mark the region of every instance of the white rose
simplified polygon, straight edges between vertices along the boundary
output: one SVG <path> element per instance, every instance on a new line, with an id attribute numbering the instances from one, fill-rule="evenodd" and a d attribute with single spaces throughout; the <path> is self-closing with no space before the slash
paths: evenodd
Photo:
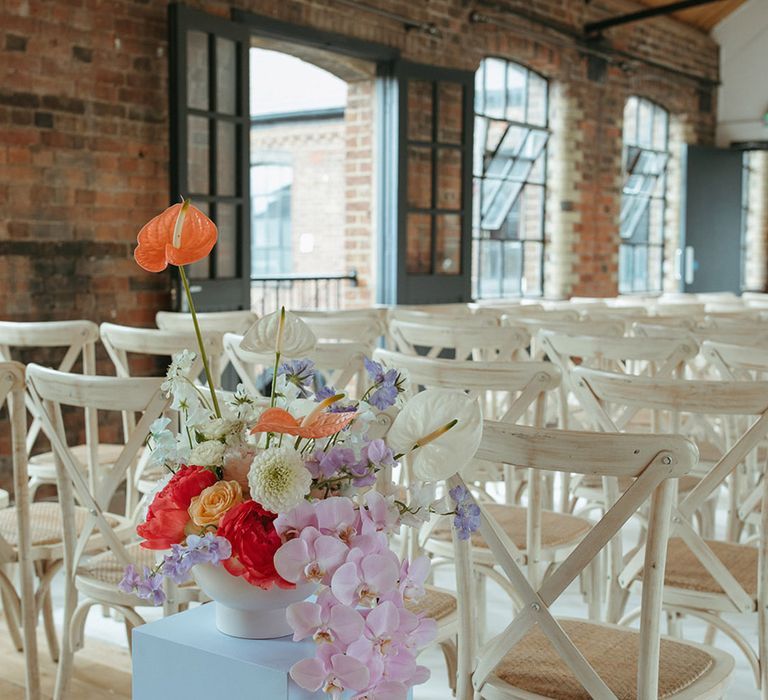
<path id="1" fill-rule="evenodd" d="M 198 444 L 192 449 L 189 459 L 190 464 L 197 466 L 221 466 L 223 461 L 225 449 L 225 445 L 218 441 L 210 440 Z"/>

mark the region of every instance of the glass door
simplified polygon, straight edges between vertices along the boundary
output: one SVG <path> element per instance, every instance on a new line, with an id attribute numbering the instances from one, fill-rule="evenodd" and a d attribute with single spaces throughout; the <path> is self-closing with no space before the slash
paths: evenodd
<path id="1" fill-rule="evenodd" d="M 169 10 L 170 26 L 171 200 L 176 203 L 181 197 L 189 198 L 216 223 L 219 233 L 218 243 L 209 257 L 189 267 L 188 274 L 198 310 L 209 311 L 250 308 L 250 244 L 249 67 L 249 30 L 242 25 L 179 5 L 170 5 Z"/>

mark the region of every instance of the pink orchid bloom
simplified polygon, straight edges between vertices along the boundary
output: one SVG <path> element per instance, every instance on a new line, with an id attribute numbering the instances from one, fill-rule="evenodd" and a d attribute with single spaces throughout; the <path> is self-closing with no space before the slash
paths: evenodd
<path id="1" fill-rule="evenodd" d="M 328 585 L 337 569 L 343 564 L 349 551 L 348 547 L 337 538 L 320 534 L 316 528 L 310 527 L 304 530 L 298 538 L 292 539 L 281 546 L 274 555 L 275 568 L 282 577 L 288 581 L 295 583 L 313 582 Z"/>
<path id="2" fill-rule="evenodd" d="M 368 491 L 365 496 L 365 501 L 367 508 L 360 508 L 360 514 L 362 525 L 362 534 L 368 534 L 375 532 L 392 533 L 399 524 L 399 511 L 394 502 L 394 497 L 386 497 L 376 491 Z"/>
<path id="3" fill-rule="evenodd" d="M 286 618 L 289 624 L 294 631 L 293 641 L 298 641 L 311 635 L 316 643 L 327 643 L 346 646 L 360 638 L 364 628 L 364 620 L 357 610 L 341 605 L 337 602 L 331 603 L 326 596 L 323 604 L 306 601 L 293 604 L 287 608 Z M 323 597 L 322 593 L 318 598 L 319 602 Z"/>
<path id="4" fill-rule="evenodd" d="M 408 694 L 408 689 L 404 684 L 394 681 L 384 681 L 371 688 L 353 696 L 350 700 L 407 700 Z"/>
<path id="5" fill-rule="evenodd" d="M 403 646 L 414 651 L 419 651 L 433 642 L 437 634 L 437 624 L 434 619 L 417 615 L 403 608 L 399 610 L 400 620 L 400 625 L 398 631 L 401 637 Z"/>
<path id="6" fill-rule="evenodd" d="M 320 501 L 313 505 L 317 518 L 317 527 L 323 534 L 334 535 L 349 545 L 353 537 L 357 535 L 359 530 L 359 514 L 349 498 L 341 497 L 332 497 Z"/>
<path id="7" fill-rule="evenodd" d="M 358 535 L 352 538 L 350 545 L 351 549 L 349 559 L 356 560 L 370 554 L 385 554 L 390 552 L 388 540 L 384 533 L 372 532 L 370 534 Z"/>
<path id="8" fill-rule="evenodd" d="M 387 593 L 396 588 L 399 575 L 399 568 L 390 557 L 382 554 L 371 554 L 363 557 L 358 561 L 348 561 L 338 568 L 331 578 L 331 589 L 335 597 L 344 605 L 350 605 L 357 604 L 370 607 L 374 605 L 380 596 Z"/>
<path id="9" fill-rule="evenodd" d="M 303 530 L 310 527 L 317 528 L 318 524 L 314 506 L 313 504 L 303 500 L 299 505 L 287 512 L 278 515 L 274 522 L 274 526 L 279 535 L 286 541 L 300 536 Z"/>
<path id="10" fill-rule="evenodd" d="M 335 700 L 339 699 L 344 691 L 348 689 L 359 692 L 369 687 L 370 675 L 369 670 L 359 660 L 341 653 L 334 645 L 328 644 L 320 647 L 316 658 L 300 660 L 290 669 L 290 675 L 297 684 L 307 690 L 314 692 L 321 689 L 332 696 Z"/>
<path id="11" fill-rule="evenodd" d="M 430 676 L 429 670 L 422 666 L 417 665 L 415 659 L 415 654 L 401 646 L 396 654 L 384 657 L 385 670 L 384 670 L 383 679 L 403 683 L 409 686 L 419 684 L 425 682 Z"/>
<path id="12" fill-rule="evenodd" d="M 377 652 L 383 656 L 387 656 L 396 652 L 396 646 L 400 639 L 400 610 L 391 602 L 385 601 L 369 611 L 365 618 L 364 634 L 372 643 Z"/>
<path id="13" fill-rule="evenodd" d="M 402 595 L 405 602 L 411 602 L 419 599 L 425 595 L 424 584 L 429 574 L 430 568 L 430 560 L 424 556 L 420 556 L 409 563 L 406 559 L 402 564 L 400 574 L 400 579 L 399 590 Z"/>

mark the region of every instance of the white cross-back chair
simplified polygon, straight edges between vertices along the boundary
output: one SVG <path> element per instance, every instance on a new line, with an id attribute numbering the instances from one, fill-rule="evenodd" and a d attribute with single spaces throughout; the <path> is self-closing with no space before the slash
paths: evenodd
<path id="1" fill-rule="evenodd" d="M 49 322 L 14 322 L 0 321 L 0 361 L 10 361 L 22 359 L 18 356 L 26 351 L 49 352 L 57 349 L 65 354 L 55 367 L 62 371 L 70 371 L 79 362 L 84 374 L 96 374 L 95 345 L 99 338 L 98 327 L 92 322 L 84 320 Z M 28 473 L 30 477 L 30 496 L 33 501 L 37 491 L 42 485 L 56 483 L 56 472 L 52 451 L 31 455 L 41 434 L 41 423 L 34 411 L 31 401 L 28 397 L 26 403 L 32 419 L 28 427 L 26 442 L 28 461 Z M 103 445 L 99 457 L 102 464 L 110 464 L 117 452 L 113 445 Z M 73 449 L 80 463 L 85 470 L 85 445 L 79 445 Z"/>
<path id="2" fill-rule="evenodd" d="M 589 520 L 545 509 L 550 501 L 546 487 L 551 491 L 552 483 L 540 472 L 523 471 L 524 479 L 517 479 L 514 471 L 497 460 L 493 463 L 475 462 L 467 470 L 467 479 L 477 494 L 486 482 L 497 480 L 503 474 L 507 503 L 496 503 L 485 493 L 481 494 L 489 510 L 521 551 L 532 579 L 537 579 L 545 568 L 555 562 L 563 559 L 589 528 Z M 545 395 L 560 386 L 560 372 L 550 363 L 525 362 L 511 363 L 445 360 L 411 356 L 379 350 L 374 356 L 387 365 L 404 369 L 414 387 L 455 389 L 467 392 L 471 396 L 482 396 L 488 393 L 504 393 L 507 399 L 497 406 L 496 418 L 511 424 L 526 420 L 535 424 L 541 424 Z M 453 560 L 453 552 L 447 518 L 436 518 L 420 531 L 414 543 L 417 549 L 430 553 L 438 564 Z M 495 559 L 481 538 L 473 538 L 476 573 L 482 582 L 486 577 L 505 585 L 495 568 Z M 512 502 L 520 496 L 521 480 L 527 486 L 528 500 L 526 507 Z M 484 616 L 485 592 L 484 583 L 477 588 L 478 609 Z M 596 568 L 588 573 L 595 578 L 599 574 Z M 592 600 L 593 607 L 597 608 L 597 600 Z"/>
<path id="3" fill-rule="evenodd" d="M 155 563 L 155 553 L 139 546 L 135 534 L 135 521 L 112 511 L 112 506 L 135 461 L 143 459 L 142 449 L 151 423 L 167 411 L 170 401 L 160 388 L 161 378 L 90 377 L 59 372 L 32 364 L 26 369 L 32 396 L 57 457 L 59 495 L 63 518 L 65 602 L 61 651 L 54 699 L 67 699 L 74 652 L 82 647 L 84 626 L 88 612 L 95 605 L 110 607 L 123 615 L 128 630 L 145 622 L 135 608 L 148 604 L 131 594 L 123 593 L 116 588 L 128 563 L 140 570 Z M 97 478 L 90 484 L 77 467 L 61 421 L 62 407 L 100 414 L 117 414 L 127 411 L 137 415 L 135 427 L 126 437 L 122 452 L 109 470 L 96 470 Z M 192 587 L 179 587 L 168 604 L 168 612 L 191 599 L 197 599 L 198 591 Z M 89 443 L 98 443 L 98 431 L 89 435 Z M 101 552 L 94 553 L 94 541 L 100 545 Z"/>
<path id="4" fill-rule="evenodd" d="M 527 349 L 530 344 L 530 335 L 525 329 L 518 327 L 472 326 L 458 322 L 443 325 L 431 324 L 427 325 L 394 319 L 390 321 L 389 330 L 396 351 L 412 355 L 419 354 L 416 348 L 423 348 L 427 357 L 435 359 L 446 352 L 454 354 L 452 359 L 461 360 L 472 359 L 486 361 L 496 360 L 507 361 L 528 358 Z"/>
<path id="5" fill-rule="evenodd" d="M 102 323 L 100 327 L 101 339 L 113 364 L 118 377 L 128 378 L 132 376 L 129 355 L 139 355 L 170 358 L 185 349 L 194 352 L 196 356 L 188 374 L 193 380 L 201 375 L 203 368 L 196 335 L 191 327 L 185 331 L 174 331 L 131 327 L 108 323 Z M 148 464 L 146 469 L 137 469 L 127 474 L 127 484 L 126 513 L 132 513 L 138 502 L 140 494 L 146 494 L 152 491 L 156 482 L 164 474 Z M 207 352 L 214 383 L 218 386 L 220 381 L 223 352 L 222 337 L 221 332 L 202 332 L 203 342 Z M 123 430 L 126 435 L 132 432 L 135 426 L 135 418 L 128 410 L 123 415 Z"/>
<path id="6" fill-rule="evenodd" d="M 210 312 L 197 313 L 197 317 L 202 332 L 223 334 L 227 332 L 244 333 L 259 319 L 257 314 L 247 310 L 236 310 L 232 311 Z M 164 311 L 158 311 L 155 317 L 156 326 L 162 330 L 186 333 L 193 332 L 194 327 L 191 313 Z"/>
<path id="7" fill-rule="evenodd" d="M 480 533 L 518 600 L 517 610 L 504 630 L 475 653 L 472 557 L 474 549 L 454 536 L 460 621 L 458 699 L 483 698 L 490 700 L 568 700 L 593 698 L 597 700 L 701 700 L 723 697 L 734 663 L 731 657 L 712 648 L 660 637 L 661 597 L 670 516 L 673 500 L 673 478 L 684 475 L 696 462 L 696 448 L 680 436 L 642 435 L 614 435 L 541 429 L 486 421 L 478 457 L 511 463 L 537 471 L 565 470 L 608 477 L 633 476 L 633 485 L 585 535 L 564 561 L 540 582 L 531 582 L 521 567 L 521 554 L 483 503 L 481 507 Z M 587 620 L 556 618 L 550 608 L 608 544 L 620 536 L 622 527 L 649 498 L 651 503 L 644 567 L 648 573 L 642 591 L 642 615 L 639 630 Z M 448 482 L 452 486 L 463 483 L 457 475 Z"/>
<path id="8" fill-rule="evenodd" d="M 386 331 L 386 325 L 387 309 L 370 308 L 366 309 L 335 310 L 331 311 L 315 310 L 293 310 L 294 314 L 300 317 L 311 329 L 319 341 L 332 342 L 342 341 L 347 342 L 355 342 L 369 347 L 372 351 Z"/>
<path id="9" fill-rule="evenodd" d="M 326 386 L 333 387 L 340 392 L 346 392 L 353 398 L 360 398 L 357 394 L 363 391 L 364 359 L 370 352 L 369 347 L 360 343 L 344 342 L 320 342 L 304 356 L 315 363 L 316 382 L 321 378 Z M 235 334 L 224 334 L 224 352 L 247 391 L 256 397 L 263 395 L 255 380 L 260 376 L 268 376 L 267 382 L 272 382 L 271 373 L 273 369 L 274 353 L 256 353 L 244 350 L 240 346 L 243 336 Z"/>
<path id="10" fill-rule="evenodd" d="M 36 629 L 39 608 L 43 598 L 49 598 L 45 592 L 51 579 L 41 581 L 36 596 L 35 585 L 35 564 L 49 561 L 48 552 L 35 548 L 36 540 L 31 519 L 31 506 L 27 471 L 25 389 L 24 366 L 18 363 L 4 362 L 0 364 L 0 409 L 6 404 L 11 428 L 11 454 L 13 466 L 14 506 L 0 510 L 0 588 L 5 616 L 11 638 L 17 650 L 25 653 L 26 700 L 40 700 L 40 684 Z M 8 570 L 13 564 L 19 567 L 19 590 L 14 585 Z M 57 645 L 51 617 L 48 621 L 50 639 L 55 643 L 50 652 L 57 658 Z"/>
<path id="11" fill-rule="evenodd" d="M 751 664 L 763 698 L 768 698 L 768 619 L 765 614 L 768 603 L 766 584 L 766 520 L 768 516 L 768 480 L 761 478 L 753 484 L 746 481 L 741 467 L 768 436 L 768 382 L 694 381 L 623 376 L 586 369 L 577 369 L 574 374 L 582 381 L 586 402 L 590 399 L 605 431 L 616 430 L 605 405 L 646 406 L 672 414 L 674 430 L 678 414 L 712 415 L 722 417 L 726 436 L 724 453 L 695 487 L 673 507 L 672 537 L 669 543 L 669 563 L 664 585 L 664 606 L 675 616 L 692 615 L 702 619 L 734 640 Z M 728 480 L 728 511 L 726 540 L 703 538 L 693 527 L 693 516 Z M 757 655 L 737 627 L 720 618 L 723 612 L 747 614 L 756 612 L 759 648 Z M 642 567 L 641 553 L 637 553 L 616 578 L 619 586 L 610 592 L 618 599 L 640 575 Z M 739 544 L 738 539 L 748 515 L 760 508 L 761 520 L 755 544 Z"/>

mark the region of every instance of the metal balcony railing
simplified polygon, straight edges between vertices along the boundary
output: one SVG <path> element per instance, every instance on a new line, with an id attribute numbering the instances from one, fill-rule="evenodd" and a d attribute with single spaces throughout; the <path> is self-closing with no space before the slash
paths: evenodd
<path id="1" fill-rule="evenodd" d="M 342 309 L 344 291 L 350 287 L 356 287 L 358 283 L 357 271 L 347 273 L 318 275 L 284 274 L 263 275 L 251 278 L 251 309 L 261 315 L 271 312 L 283 306 L 289 309 Z"/>

